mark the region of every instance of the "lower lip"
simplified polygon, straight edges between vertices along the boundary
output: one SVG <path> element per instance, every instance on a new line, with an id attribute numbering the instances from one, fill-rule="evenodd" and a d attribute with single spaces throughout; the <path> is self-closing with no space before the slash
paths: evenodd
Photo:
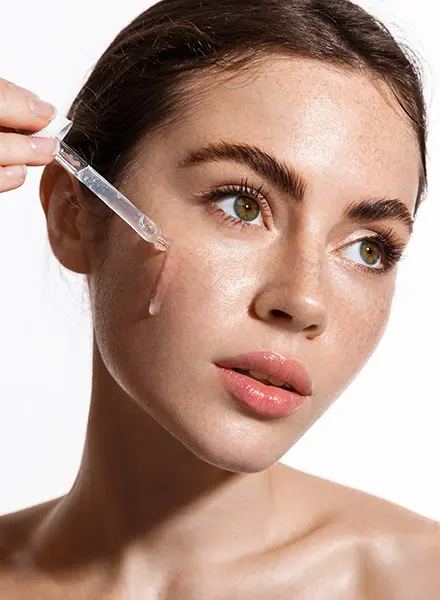
<path id="1" fill-rule="evenodd" d="M 292 391 L 292 392 L 273 386 L 267 385 L 250 377 L 229 369 L 217 366 L 220 379 L 227 390 L 244 405 L 260 415 L 270 417 L 284 417 L 291 414 L 300 408 L 304 403 L 306 397 Z"/>

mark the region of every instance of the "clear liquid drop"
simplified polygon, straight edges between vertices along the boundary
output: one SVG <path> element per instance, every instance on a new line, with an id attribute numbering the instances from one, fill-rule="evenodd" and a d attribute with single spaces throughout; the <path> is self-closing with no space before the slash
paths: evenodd
<path id="1" fill-rule="evenodd" d="M 149 307 L 149 314 L 155 317 L 159 312 L 166 294 L 170 280 L 175 269 L 175 261 L 171 256 L 170 249 L 164 255 L 164 259 L 155 284 Z"/>

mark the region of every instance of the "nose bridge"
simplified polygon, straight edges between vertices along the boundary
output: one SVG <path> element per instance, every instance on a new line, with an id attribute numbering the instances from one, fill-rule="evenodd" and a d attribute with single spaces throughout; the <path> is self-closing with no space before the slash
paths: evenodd
<path id="1" fill-rule="evenodd" d="M 303 231 L 290 240 L 286 247 L 281 262 L 286 284 L 293 287 L 297 294 L 314 295 L 321 293 L 322 281 L 324 275 L 323 270 L 324 258 L 322 249 L 318 238 Z"/>
<path id="2" fill-rule="evenodd" d="M 305 275 L 309 274 L 313 277 L 320 275 L 322 260 L 322 254 L 319 242 L 318 236 L 308 232 L 304 228 L 300 231 L 297 231 L 289 240 L 283 253 L 283 261 L 289 270 L 295 270 L 298 275 L 304 274 Z"/>
<path id="3" fill-rule="evenodd" d="M 325 288 L 324 255 L 318 237 L 302 232 L 289 242 L 282 263 L 284 270 L 283 282 L 285 286 L 285 290 L 292 305 L 292 312 L 295 311 L 299 314 L 303 309 L 311 318 L 313 313 L 315 319 L 321 318 L 323 310 L 326 304 L 325 300 L 327 296 Z"/>
<path id="4" fill-rule="evenodd" d="M 325 267 L 325 256 L 318 236 L 302 230 L 296 234 L 294 238 L 289 240 L 282 250 L 278 260 L 271 270 L 267 283 L 257 302 L 257 311 L 261 317 L 270 320 L 283 318 L 283 322 L 296 331 L 304 330 L 310 334 L 317 335 L 326 327 L 327 319 L 327 306 L 329 293 Z"/>

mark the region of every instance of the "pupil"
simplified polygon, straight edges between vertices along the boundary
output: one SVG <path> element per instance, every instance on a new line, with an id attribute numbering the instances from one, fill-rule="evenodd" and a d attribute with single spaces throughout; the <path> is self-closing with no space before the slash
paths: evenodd
<path id="1" fill-rule="evenodd" d="M 366 248 L 367 260 L 369 262 L 371 262 L 371 258 L 373 257 L 373 261 L 372 261 L 374 264 L 374 246 L 369 242 L 363 242 L 367 245 L 364 246 L 363 244 L 364 253 Z"/>
<path id="2" fill-rule="evenodd" d="M 250 221 L 254 220 L 259 214 L 259 206 L 257 202 L 244 196 L 238 196 L 234 204 L 234 209 L 240 218 L 245 220 Z"/>

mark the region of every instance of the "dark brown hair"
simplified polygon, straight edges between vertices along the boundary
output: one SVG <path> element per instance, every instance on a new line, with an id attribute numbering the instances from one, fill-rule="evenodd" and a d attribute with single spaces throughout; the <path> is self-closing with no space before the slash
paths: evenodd
<path id="1" fill-rule="evenodd" d="M 360 7 L 347 0 L 162 0 L 144 12 L 119 33 L 99 60 L 73 103 L 67 116 L 75 122 L 65 141 L 117 187 L 121 186 L 131 166 L 135 165 L 136 147 L 145 136 L 170 125 L 193 100 L 188 90 L 195 77 L 213 69 L 237 72 L 269 55 L 297 56 L 310 58 L 371 74 L 386 82 L 411 122 L 419 141 L 422 166 L 416 212 L 425 193 L 427 184 L 426 155 L 426 110 L 420 68 L 413 52 L 397 42 L 383 24 Z M 89 196 L 88 210 L 101 218 L 113 215 L 101 201 Z"/>

